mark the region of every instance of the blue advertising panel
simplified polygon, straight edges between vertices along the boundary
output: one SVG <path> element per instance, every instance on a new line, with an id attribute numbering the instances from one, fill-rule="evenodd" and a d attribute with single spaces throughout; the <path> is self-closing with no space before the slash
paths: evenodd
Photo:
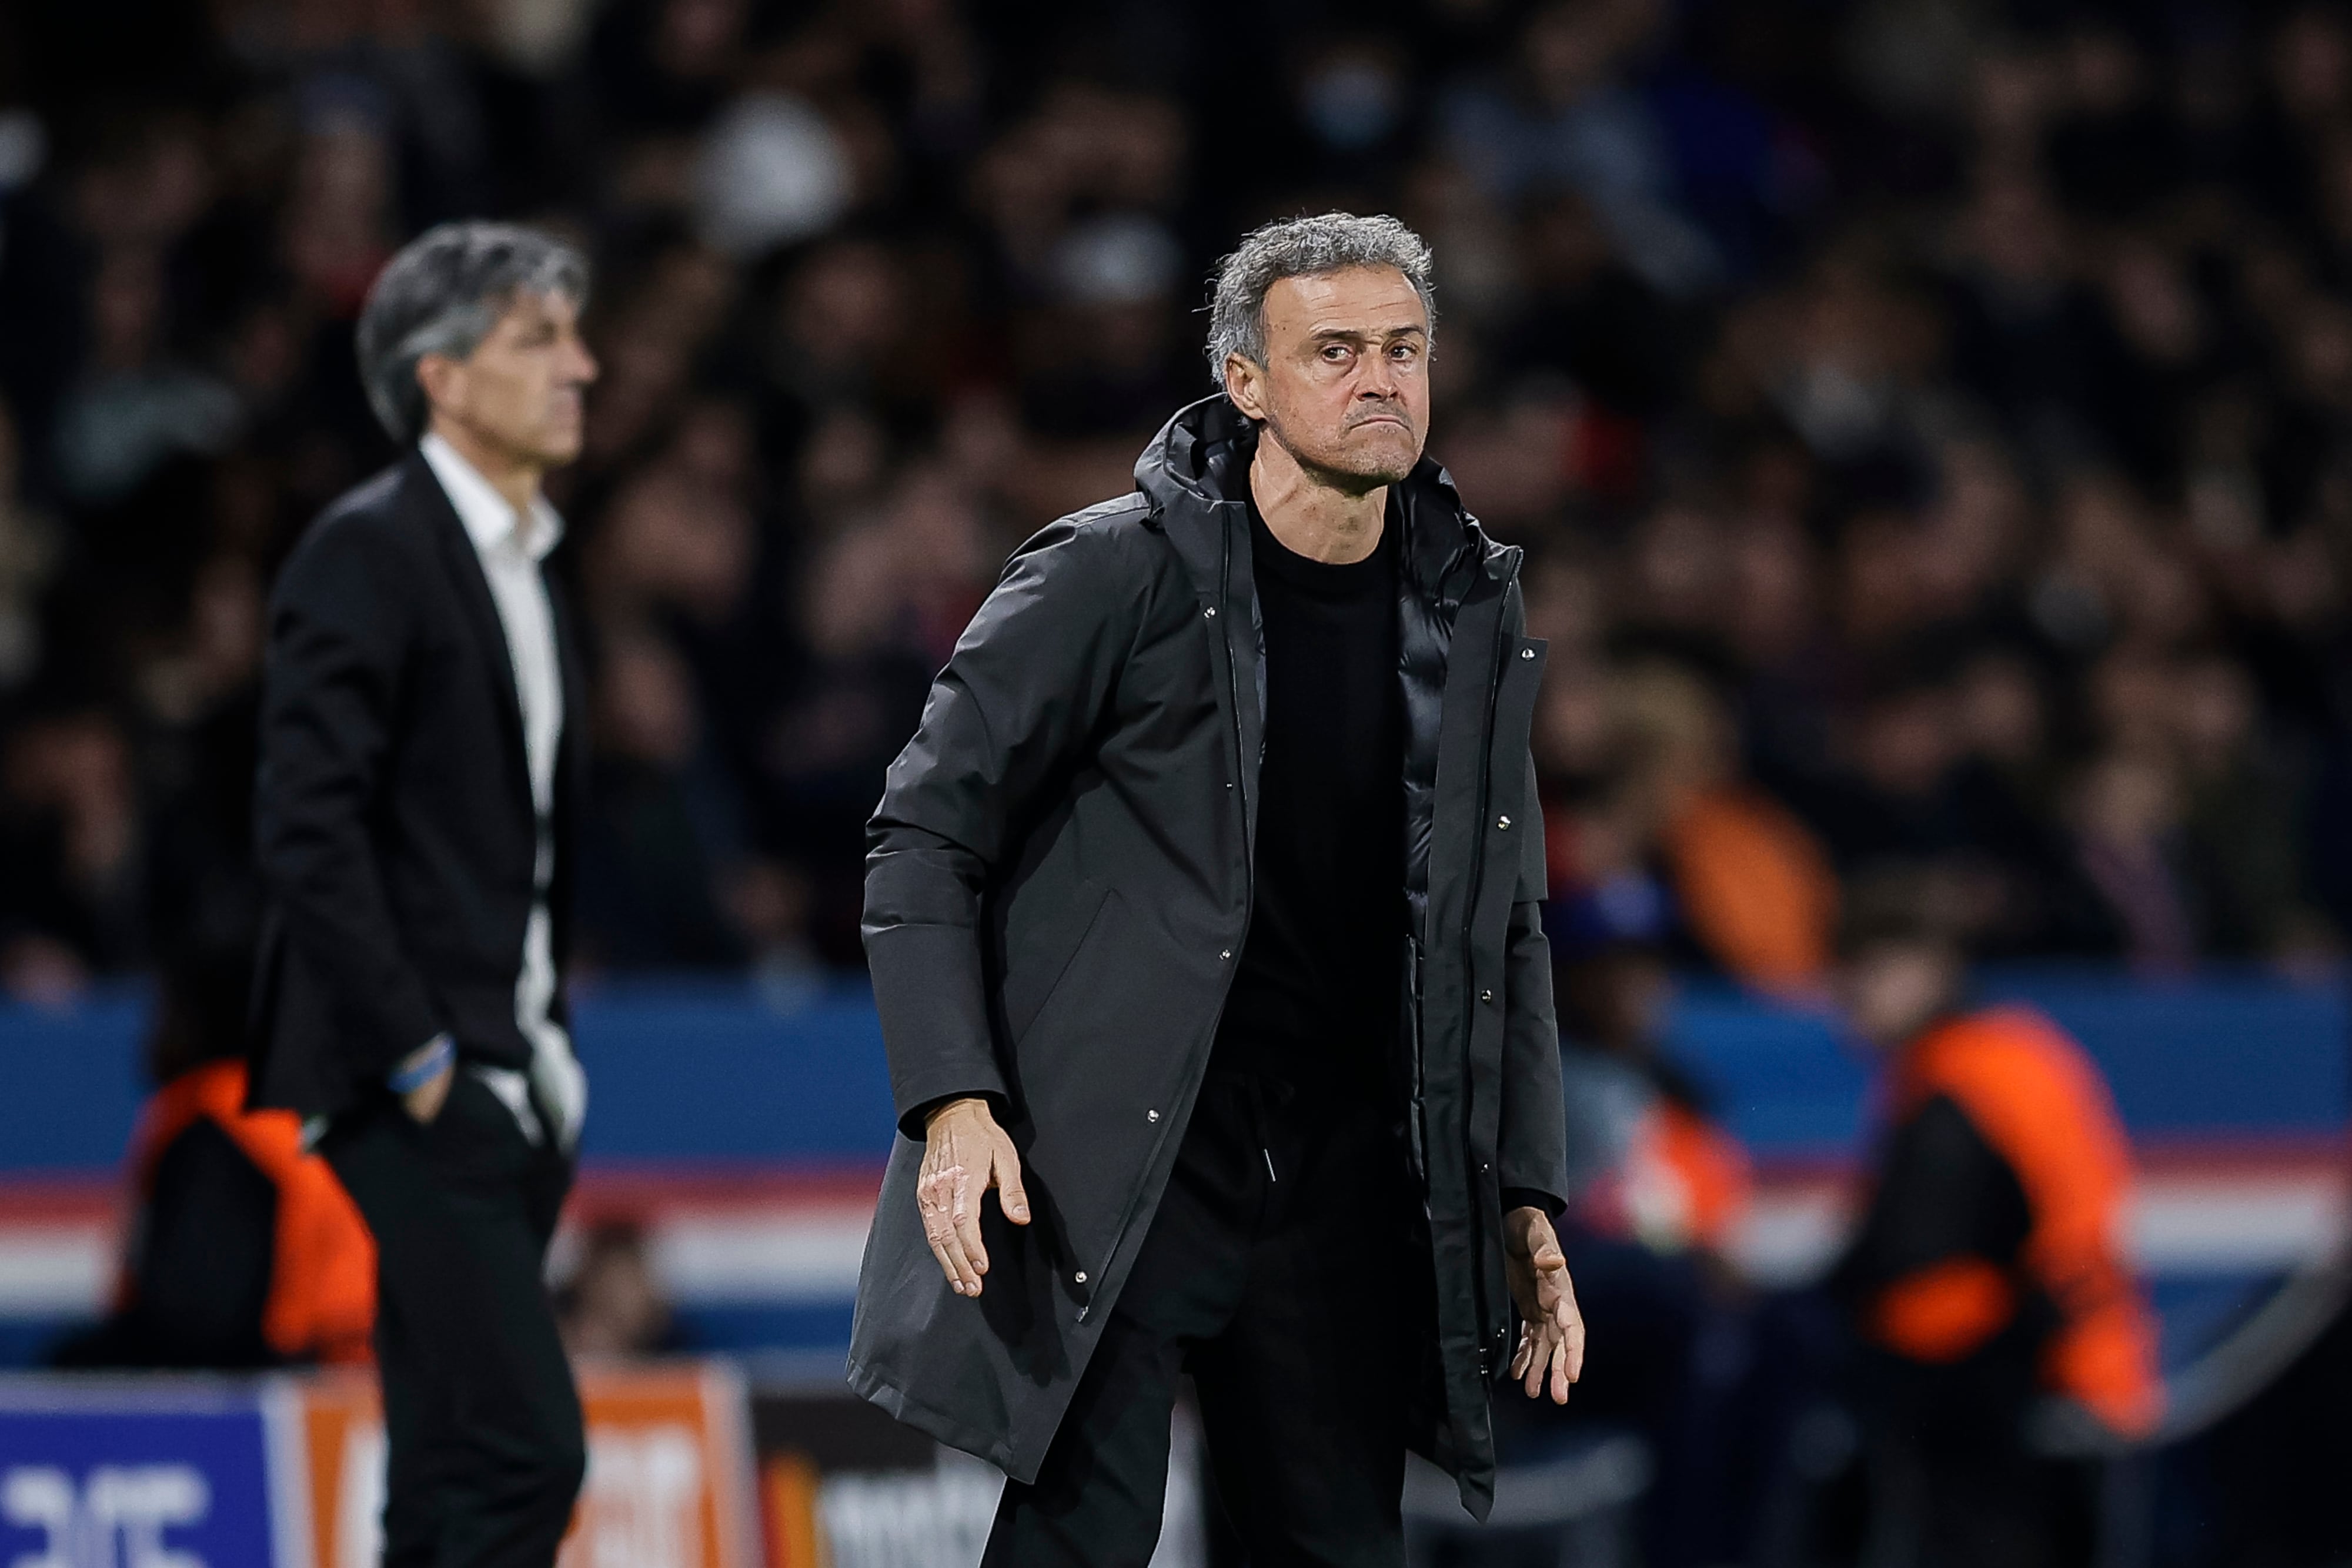
<path id="1" fill-rule="evenodd" d="M 43 1379 L 0 1388 L 0 1563 L 26 1568 L 266 1568 L 282 1561 L 273 1526 L 273 1449 L 264 1390 L 138 1389 L 126 1385 L 78 1387 L 63 1380 Z"/>

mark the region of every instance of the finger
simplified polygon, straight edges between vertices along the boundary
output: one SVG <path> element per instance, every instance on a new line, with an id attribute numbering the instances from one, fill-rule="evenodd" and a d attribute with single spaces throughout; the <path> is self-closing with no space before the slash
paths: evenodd
<path id="1" fill-rule="evenodd" d="M 1549 1369 L 1550 1397 L 1555 1405 L 1565 1405 L 1568 1401 L 1572 1379 L 1568 1370 L 1570 1348 L 1568 1342 L 1563 1338 L 1555 1341 Z"/>
<path id="2" fill-rule="evenodd" d="M 949 1275 L 950 1281 L 960 1294 L 976 1294 L 978 1277 L 968 1258 L 954 1218 L 970 1179 L 961 1166 L 950 1166 L 933 1173 L 928 1179 L 929 1188 L 923 1203 L 926 1232 Z"/>
<path id="3" fill-rule="evenodd" d="M 947 1281 L 958 1294 L 963 1294 L 962 1273 L 961 1266 L 950 1251 L 949 1242 L 939 1238 L 931 1238 L 930 1246 Z"/>
<path id="4" fill-rule="evenodd" d="M 978 1212 L 980 1193 L 985 1188 L 967 1173 L 960 1170 L 953 1186 L 950 1214 L 954 1232 L 967 1268 L 967 1294 L 979 1294 L 981 1276 L 988 1270 L 988 1258 L 981 1239 Z"/>
<path id="5" fill-rule="evenodd" d="M 1551 1337 L 1549 1327 L 1546 1325 L 1532 1335 L 1530 1342 L 1530 1354 L 1521 1379 L 1523 1391 L 1530 1399 L 1538 1396 L 1542 1389 L 1545 1374 L 1550 1359 Z"/>
<path id="6" fill-rule="evenodd" d="M 939 1178 L 926 1178 L 933 1184 L 922 1198 L 921 1212 L 926 1237 L 950 1285 L 960 1294 L 967 1293 L 965 1284 L 969 1270 L 955 1233 L 944 1191 L 944 1172 Z"/>
<path id="7" fill-rule="evenodd" d="M 935 1246 L 948 1264 L 951 1283 L 960 1294 L 977 1294 L 979 1281 L 962 1244 L 962 1240 L 950 1213 L 942 1212 L 940 1218 L 940 1239 Z"/>
<path id="8" fill-rule="evenodd" d="M 1567 1351 L 1567 1375 L 1571 1383 L 1580 1378 L 1586 1346 L 1586 1327 L 1572 1290 L 1570 1286 L 1555 1307 L 1555 1317 L 1560 1340 Z"/>
<path id="9" fill-rule="evenodd" d="M 953 1241 L 952 1228 L 947 1224 L 944 1213 L 926 1206 L 922 1216 L 926 1239 L 946 1278 L 958 1293 L 961 1293 L 961 1270 L 950 1249 Z"/>
<path id="10" fill-rule="evenodd" d="M 1510 1376 L 1516 1379 L 1522 1377 L 1531 1356 L 1532 1341 L 1528 1328 L 1523 1322 L 1510 1366 Z"/>
<path id="11" fill-rule="evenodd" d="M 1001 1207 L 1007 1219 L 1015 1224 L 1026 1225 L 1031 1218 L 1029 1203 L 1022 1179 L 1020 1159 L 1007 1138 L 1000 1143 L 994 1154 L 994 1183 L 999 1192 Z"/>

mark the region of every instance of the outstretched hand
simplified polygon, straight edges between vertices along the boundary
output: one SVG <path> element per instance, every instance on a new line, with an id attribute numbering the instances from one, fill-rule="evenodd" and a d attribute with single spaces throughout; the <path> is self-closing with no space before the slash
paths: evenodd
<path id="1" fill-rule="evenodd" d="M 961 1295 L 978 1297 L 990 1263 L 981 1237 L 979 1218 L 982 1194 L 996 1187 L 1005 1218 L 1013 1224 L 1029 1224 L 1030 1209 L 1021 1180 L 1020 1160 L 1010 1137 L 997 1124 L 985 1099 L 967 1098 L 947 1102 L 932 1112 L 926 1122 L 926 1148 L 917 1186 L 918 1201 L 927 1239 L 952 1288 Z"/>
<path id="2" fill-rule="evenodd" d="M 1554 1404 L 1566 1404 L 1571 1385 L 1580 1377 L 1585 1348 L 1585 1331 L 1567 1265 L 1550 1217 L 1540 1207 L 1526 1207 L 1511 1210 L 1504 1218 L 1507 1275 L 1522 1325 L 1510 1372 L 1531 1399 L 1547 1390 Z"/>

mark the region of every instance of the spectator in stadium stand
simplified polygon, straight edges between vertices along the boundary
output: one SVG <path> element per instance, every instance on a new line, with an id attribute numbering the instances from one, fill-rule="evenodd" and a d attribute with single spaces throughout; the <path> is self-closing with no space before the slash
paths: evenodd
<path id="1" fill-rule="evenodd" d="M 1663 1256 L 1723 1259 L 1745 1214 L 1752 1186 L 1746 1152 L 1710 1115 L 1706 1092 L 1659 1049 L 1671 981 L 1667 962 L 1668 925 L 1663 891 L 1645 882 L 1548 905 L 1545 921 L 1555 953 L 1555 989 L 1562 1024 L 1563 1079 L 1570 1131 L 1570 1213 L 1588 1228 Z"/>
<path id="2" fill-rule="evenodd" d="M 1648 1439 L 1658 1469 L 1644 1506 L 1643 1561 L 1656 1568 L 1727 1562 L 1742 1555 L 1734 1446 L 1748 1435 L 1727 1414 L 1745 1383 L 1747 1335 L 1746 1299 L 1729 1254 L 1753 1187 L 1746 1150 L 1711 1114 L 1705 1091 L 1661 1049 L 1670 993 L 1668 901 L 1656 882 L 1624 880 L 1603 893 L 1582 891 L 1547 904 L 1544 922 L 1553 946 L 1569 1134 L 1570 1206 L 1559 1221 L 1563 1250 L 1573 1261 L 1587 1330 L 1610 1350 L 1581 1383 L 1565 1422 L 1631 1425 Z"/>
<path id="3" fill-rule="evenodd" d="M 1936 916 L 1933 894 L 1900 878 L 1858 888 L 1844 936 L 1841 995 L 1853 1033 L 1887 1057 L 1883 1099 L 1887 1124 L 1862 1227 L 1832 1278 L 1832 1291 L 1850 1309 L 1864 1356 L 1864 1393 L 1876 1528 L 1916 1542 L 1922 1565 L 2056 1564 L 2083 1561 L 2093 1493 L 2081 1463 L 2041 1456 L 2032 1436 L 2061 1409 L 2120 1439 L 2147 1436 L 2162 1414 L 2154 1322 L 2118 1248 L 2134 1177 L 2126 1138 L 2098 1068 L 2050 1019 L 2022 1006 L 1971 1007 L 1965 997 L 1963 953 Z"/>
<path id="4" fill-rule="evenodd" d="M 1558 1042 L 1541 910 L 1545 862 L 1528 736 L 1543 649 L 1523 635 L 1518 551 L 1489 540 L 1423 446 L 1430 410 L 1431 262 L 1427 246 L 1395 219 L 1331 214 L 1259 228 L 1217 270 L 1208 350 L 1222 393 L 1178 412 L 1135 465 L 1137 491 L 1054 523 L 1016 553 L 941 673 L 875 817 L 864 926 L 900 1121 L 859 1288 L 850 1381 L 891 1413 L 1010 1472 L 984 1560 L 1001 1564 L 1142 1563 L 1158 1536 L 1179 1373 L 1194 1376 L 1214 1479 L 1253 1561 L 1401 1564 L 1403 1459 L 1410 1446 L 1452 1469 L 1473 1512 L 1489 1509 L 1495 1465 L 1487 1386 L 1507 1366 L 1528 1396 L 1565 1402 L 1582 1364 L 1582 1327 L 1552 1224 L 1567 1192 Z"/>
<path id="5" fill-rule="evenodd" d="M 358 1203 L 380 1249 L 378 1355 L 389 1441 L 384 1562 L 448 1568 L 547 1568 L 566 1529 L 585 1463 L 581 1408 L 543 1281 L 544 1254 L 571 1178 L 587 1091 L 566 1034 L 562 990 L 586 714 L 566 620 L 541 566 L 563 528 L 540 486 L 580 450 L 583 393 L 596 368 L 577 334 L 587 267 L 570 247 L 529 228 L 471 223 L 431 229 L 395 256 L 376 280 L 358 325 L 358 358 L 372 404 L 405 454 L 394 467 L 329 507 L 286 564 L 269 610 L 256 849 L 269 894 L 257 967 L 254 1103 L 315 1118 L 320 1148 Z"/>
<path id="6" fill-rule="evenodd" d="M 112 1312 L 103 1323 L 62 1345 L 53 1359 L 59 1366 L 240 1370 L 276 1365 L 364 1363 L 374 1316 L 376 1260 L 373 1239 L 353 1203 L 323 1160 L 304 1147 L 299 1118 L 290 1111 L 247 1109 L 243 967 L 189 967 L 167 976 L 148 1055 L 157 1087 L 138 1121 L 128 1158 L 131 1223 Z"/>
<path id="7" fill-rule="evenodd" d="M 642 1225 L 627 1218 L 608 1218 L 586 1227 L 575 1267 L 555 1293 L 558 1322 L 566 1350 L 573 1356 L 619 1358 L 674 1354 L 686 1348 L 670 1304 L 656 1279 Z"/>

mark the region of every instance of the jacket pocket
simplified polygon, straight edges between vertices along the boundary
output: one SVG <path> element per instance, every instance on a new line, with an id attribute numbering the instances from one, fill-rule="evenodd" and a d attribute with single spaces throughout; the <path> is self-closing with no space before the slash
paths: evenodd
<path id="1" fill-rule="evenodd" d="M 1197 1015 L 1179 1003 L 1178 979 L 1165 971 L 1147 927 L 1115 893 L 1102 900 L 1063 977 L 1013 1054 L 1025 1118 L 1020 1131 L 1033 1198 L 1066 1251 L 1065 1282 L 1082 1301 L 1103 1278 L 1157 1144 L 1173 1127 L 1190 1037 L 1197 1030 Z"/>
<path id="2" fill-rule="evenodd" d="M 1017 1048 L 1058 993 L 1111 897 L 1113 889 L 1083 882 L 1057 913 L 1061 918 L 1046 917 L 1035 933 L 1009 953 L 1002 992 L 1007 1041 Z"/>

